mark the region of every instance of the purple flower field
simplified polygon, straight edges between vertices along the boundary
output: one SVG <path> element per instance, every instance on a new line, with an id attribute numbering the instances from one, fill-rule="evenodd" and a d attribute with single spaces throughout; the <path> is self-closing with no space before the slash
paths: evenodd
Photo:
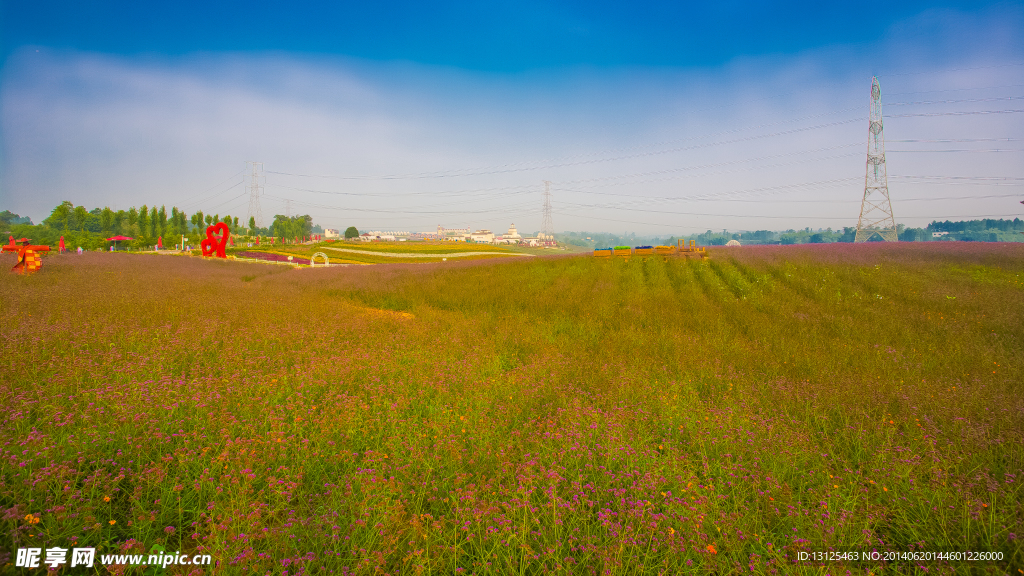
<path id="1" fill-rule="evenodd" d="M 180 257 L 112 253 L 49 256 L 34 276 L 1 275 L 0 368 L 0 566 L 15 574 L 34 572 L 13 566 L 17 548 L 95 546 L 99 553 L 147 553 L 156 548 L 212 556 L 214 567 L 167 567 L 170 574 L 961 574 L 1016 574 L 1024 564 L 1024 437 L 1024 245 L 937 242 L 721 248 L 709 250 L 709 260 L 568 257 L 306 269 Z M 897 554 L 884 560 L 802 560 L 801 552 L 850 550 Z M 898 555 L 939 551 L 983 551 L 983 560 Z M 106 566 L 96 573 L 142 573 L 138 567 Z"/>

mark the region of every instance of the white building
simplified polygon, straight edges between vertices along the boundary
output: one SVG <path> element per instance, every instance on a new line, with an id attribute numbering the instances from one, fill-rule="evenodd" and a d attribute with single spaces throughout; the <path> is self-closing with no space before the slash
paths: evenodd
<path id="1" fill-rule="evenodd" d="M 472 242 L 483 243 L 493 243 L 494 239 L 494 234 L 489 230 L 479 230 L 470 234 L 469 233 L 468 241 Z"/>
<path id="2" fill-rule="evenodd" d="M 513 223 L 504 235 L 496 237 L 493 242 L 496 244 L 518 244 L 522 240 L 522 236 L 518 232 Z"/>
<path id="3" fill-rule="evenodd" d="M 438 224 L 437 233 L 437 237 L 440 239 L 448 239 L 463 240 L 465 236 L 470 235 L 470 228 L 457 228 L 447 229 Z"/>
<path id="4" fill-rule="evenodd" d="M 323 237 L 328 239 L 340 237 L 339 231 L 335 229 L 331 229 L 327 228 L 328 229 L 324 229 Z"/>
<path id="5" fill-rule="evenodd" d="M 386 241 L 395 241 L 400 238 L 406 238 L 410 236 L 410 232 L 406 231 L 370 231 L 361 235 L 360 238 L 367 241 L 373 240 Z"/>
<path id="6" fill-rule="evenodd" d="M 549 235 L 542 232 L 535 237 L 523 237 L 519 243 L 524 245 L 533 246 L 556 246 L 557 244 L 553 235 Z"/>

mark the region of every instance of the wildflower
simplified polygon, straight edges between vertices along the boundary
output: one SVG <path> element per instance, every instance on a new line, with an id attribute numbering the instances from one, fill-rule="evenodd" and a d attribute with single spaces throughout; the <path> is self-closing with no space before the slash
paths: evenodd
<path id="1" fill-rule="evenodd" d="M 717 551 L 713 544 L 709 545 L 708 545 L 706 549 L 711 553 L 713 554 L 717 554 Z"/>
<path id="2" fill-rule="evenodd" d="M 110 520 L 109 523 L 110 525 L 114 525 L 116 522 L 116 520 Z"/>
<path id="3" fill-rule="evenodd" d="M 112 499 L 108 496 L 104 496 L 103 500 L 105 501 L 103 502 L 108 502 Z"/>
<path id="4" fill-rule="evenodd" d="M 670 528 L 668 529 L 669 535 L 674 535 L 675 532 L 673 528 Z"/>

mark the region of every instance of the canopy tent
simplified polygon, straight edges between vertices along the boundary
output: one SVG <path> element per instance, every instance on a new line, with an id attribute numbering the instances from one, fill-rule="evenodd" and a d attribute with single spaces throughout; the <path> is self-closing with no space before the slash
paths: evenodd
<path id="1" fill-rule="evenodd" d="M 105 239 L 108 241 L 112 241 L 116 243 L 117 243 L 121 241 L 128 241 L 133 240 L 133 238 L 120 235 L 116 236 L 115 236 Z"/>

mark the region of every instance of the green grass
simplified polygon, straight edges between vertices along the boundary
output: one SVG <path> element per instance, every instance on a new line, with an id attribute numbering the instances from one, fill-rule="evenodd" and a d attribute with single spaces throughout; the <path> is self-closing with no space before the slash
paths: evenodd
<path id="1" fill-rule="evenodd" d="M 50 257 L 35 277 L 0 277 L 3 345 L 0 498 L 4 549 L 76 545 L 146 551 L 153 547 L 213 554 L 218 573 L 503 574 L 678 574 L 900 573 L 918 571 L 913 564 L 795 563 L 800 550 L 853 546 L 898 551 L 918 549 L 992 550 L 1004 554 L 1001 563 L 928 563 L 931 572 L 1013 572 L 1021 564 L 1024 397 L 1024 251 L 1003 245 L 957 247 L 903 244 L 719 249 L 708 260 L 564 258 L 442 265 L 304 270 L 185 258 L 108 254 Z"/>
<path id="2" fill-rule="evenodd" d="M 503 247 L 483 244 L 426 242 L 378 242 L 368 243 L 336 242 L 336 243 L 265 246 L 254 248 L 237 247 L 228 251 L 229 255 L 243 252 L 267 252 L 286 255 L 294 255 L 299 263 L 308 264 L 309 259 L 314 254 L 320 252 L 327 254 L 329 259 L 333 263 L 364 264 L 399 264 L 441 262 L 448 256 L 469 252 L 484 252 L 489 253 L 453 258 L 459 261 L 506 257 L 517 252 Z M 380 255 L 380 253 L 408 253 L 416 256 L 406 258 Z M 435 258 L 426 258 L 421 255 L 435 255 Z M 346 251 L 339 251 L 332 248 L 339 248 Z M 360 253 L 347 251 L 355 250 Z"/>

